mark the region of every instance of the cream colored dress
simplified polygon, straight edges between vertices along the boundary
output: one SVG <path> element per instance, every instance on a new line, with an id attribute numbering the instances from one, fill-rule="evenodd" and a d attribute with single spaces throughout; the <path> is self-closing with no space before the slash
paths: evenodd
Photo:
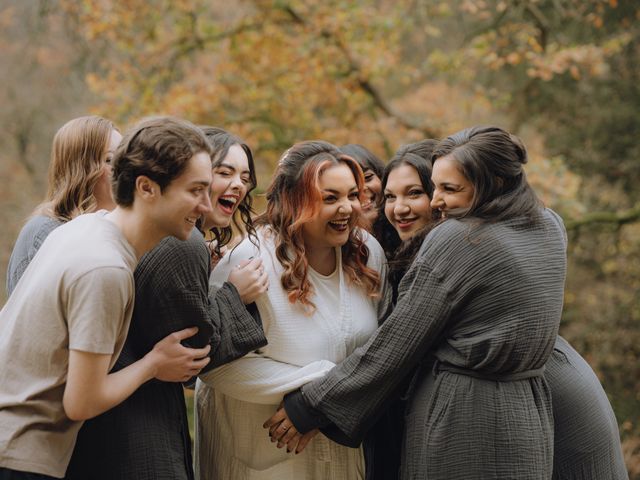
<path id="1" fill-rule="evenodd" d="M 196 476 L 203 480 L 306 479 L 344 480 L 365 478 L 362 450 L 341 446 L 318 434 L 301 454 L 287 453 L 285 448 L 277 449 L 262 425 L 276 410 L 284 395 L 323 375 L 367 340 L 377 327 L 378 307 L 384 302 L 367 296 L 363 289 L 352 284 L 343 270 L 340 249 L 336 249 L 337 269 L 328 277 L 311 270 L 309 276 L 315 292 L 312 299 L 316 307 L 314 314 L 305 314 L 300 305 L 290 303 L 280 281 L 282 267 L 276 258 L 272 238 L 262 230 L 259 234 L 260 250 L 247 239 L 218 263 L 211 276 L 212 289 L 219 286 L 228 278 L 229 271 L 242 260 L 259 255 L 269 276 L 269 290 L 256 301 L 269 343 L 266 347 L 201 376 L 196 389 L 196 435 L 195 456 Z M 384 285 L 384 253 L 374 237 L 362 232 L 370 252 L 368 266 L 381 272 Z"/>

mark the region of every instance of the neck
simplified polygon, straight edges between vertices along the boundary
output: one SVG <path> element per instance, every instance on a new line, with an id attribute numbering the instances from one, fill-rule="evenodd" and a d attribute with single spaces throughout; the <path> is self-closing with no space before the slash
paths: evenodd
<path id="1" fill-rule="evenodd" d="M 104 217 L 114 223 L 120 230 L 127 241 L 133 248 L 138 259 L 147 252 L 157 245 L 157 244 L 164 236 L 154 228 L 152 224 L 148 221 L 136 211 L 135 207 L 129 207 L 115 206 L 117 207 Z"/>
<path id="2" fill-rule="evenodd" d="M 311 248 L 306 245 L 306 255 L 308 263 L 315 271 L 323 275 L 329 275 L 335 271 L 336 267 L 336 253 L 334 247 Z"/>

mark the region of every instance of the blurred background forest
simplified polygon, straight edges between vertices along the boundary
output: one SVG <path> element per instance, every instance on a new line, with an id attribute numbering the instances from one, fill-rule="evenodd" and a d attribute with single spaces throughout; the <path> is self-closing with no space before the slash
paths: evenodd
<path id="1" fill-rule="evenodd" d="M 640 4 L 635 0 L 381 0 L 362 2 L 336 0 L 0 0 L 0 118 L 0 197 L 3 227 L 0 233 L 0 268 L 4 272 L 18 230 L 45 192 L 51 141 L 56 130 L 68 119 L 92 112 L 114 120 L 122 130 L 142 116 L 159 113 L 178 115 L 197 123 L 222 126 L 244 137 L 255 151 L 262 190 L 267 184 L 277 158 L 292 142 L 319 137 L 337 144 L 361 143 L 386 160 L 403 143 L 445 135 L 474 124 L 498 124 L 521 136 L 530 150 L 529 177 L 546 204 L 563 215 L 569 234 L 569 268 L 561 333 L 581 352 L 597 372 L 617 413 L 628 468 L 633 478 L 640 478 L 640 125 Z"/>

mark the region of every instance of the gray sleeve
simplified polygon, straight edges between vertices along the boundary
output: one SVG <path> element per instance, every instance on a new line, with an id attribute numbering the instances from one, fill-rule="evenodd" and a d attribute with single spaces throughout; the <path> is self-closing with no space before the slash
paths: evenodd
<path id="1" fill-rule="evenodd" d="M 6 283 L 7 296 L 9 297 L 30 263 L 48 236 L 52 231 L 63 223 L 59 220 L 47 217 L 42 217 L 38 216 L 32 218 L 22 229 L 17 239 L 8 264 Z"/>
<path id="2" fill-rule="evenodd" d="M 449 290 L 442 276 L 421 259 L 416 260 L 401 282 L 399 300 L 394 310 L 365 345 L 359 348 L 343 362 L 330 371 L 325 378 L 305 385 L 302 389 L 303 398 L 313 411 L 319 412 L 352 439 L 362 438 L 367 428 L 388 401 L 406 372 L 411 371 L 422 359 L 445 328 L 449 319 L 452 302 Z"/>
<path id="3" fill-rule="evenodd" d="M 250 352 L 266 345 L 267 341 L 262 326 L 260 315 L 254 304 L 245 306 L 233 284 L 225 282 L 222 287 L 210 295 L 209 310 L 209 317 L 212 321 L 217 342 L 211 345 L 212 349 L 210 354 L 211 362 L 205 368 L 203 372 L 227 363 L 245 355 Z"/>

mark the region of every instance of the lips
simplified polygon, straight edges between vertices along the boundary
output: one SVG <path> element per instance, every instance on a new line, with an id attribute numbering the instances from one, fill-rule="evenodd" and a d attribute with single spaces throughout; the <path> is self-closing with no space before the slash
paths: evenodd
<path id="1" fill-rule="evenodd" d="M 412 217 L 414 218 L 410 218 L 396 219 L 396 224 L 399 229 L 406 229 L 411 228 L 411 227 L 415 222 L 418 218 L 416 217 Z"/>
<path id="2" fill-rule="evenodd" d="M 237 206 L 239 199 L 239 197 L 235 195 L 224 195 L 218 198 L 218 206 L 224 213 L 228 215 L 232 215 Z"/>
<path id="3" fill-rule="evenodd" d="M 328 224 L 332 229 L 337 231 L 340 232 L 344 232 L 348 230 L 349 229 L 350 217 L 346 218 L 333 220 L 328 222 Z"/>
<path id="4" fill-rule="evenodd" d="M 184 220 L 186 220 L 186 222 L 193 226 L 195 226 L 197 219 L 197 218 L 188 217 Z"/>

